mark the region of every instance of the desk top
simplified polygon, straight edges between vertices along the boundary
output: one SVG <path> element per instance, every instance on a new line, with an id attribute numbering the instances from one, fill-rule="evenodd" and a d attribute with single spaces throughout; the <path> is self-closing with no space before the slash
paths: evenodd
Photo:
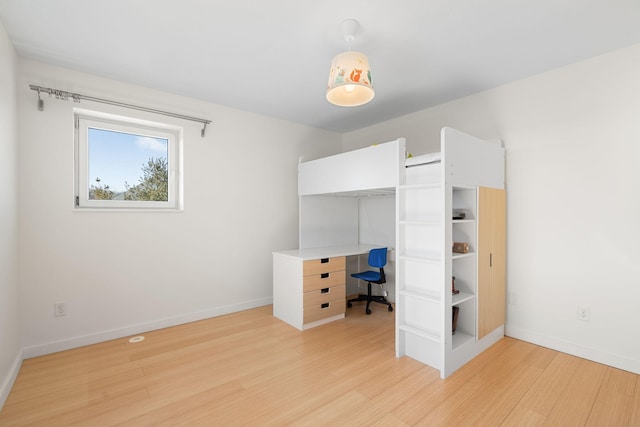
<path id="1" fill-rule="evenodd" d="M 353 245 L 348 245 L 314 248 L 297 249 L 284 251 L 277 251 L 272 253 L 275 254 L 299 258 L 303 260 L 307 260 L 345 256 L 364 254 L 366 254 L 372 249 L 383 247 L 385 245 L 374 245 L 357 244 Z"/>

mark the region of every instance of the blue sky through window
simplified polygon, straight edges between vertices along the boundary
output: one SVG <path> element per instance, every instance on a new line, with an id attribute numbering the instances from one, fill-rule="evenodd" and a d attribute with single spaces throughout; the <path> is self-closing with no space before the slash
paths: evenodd
<path id="1" fill-rule="evenodd" d="M 142 166 L 146 164 L 151 157 L 168 159 L 168 140 L 166 139 L 93 128 L 89 128 L 88 141 L 88 165 L 89 169 L 88 174 L 89 185 L 95 185 L 98 177 L 101 185 L 108 185 L 113 192 L 122 192 L 126 190 L 125 181 L 131 186 L 138 184 L 142 175 Z"/>

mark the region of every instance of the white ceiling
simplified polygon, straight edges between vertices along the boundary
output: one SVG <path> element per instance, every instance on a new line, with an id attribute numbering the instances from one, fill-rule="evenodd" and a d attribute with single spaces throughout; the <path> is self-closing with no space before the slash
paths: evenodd
<path id="1" fill-rule="evenodd" d="M 99 75 L 339 132 L 350 131 L 613 50 L 640 42 L 640 0 L 327 0 L 321 1 L 291 0 L 0 0 L 0 17 L 19 55 Z M 369 55 L 376 96 L 372 102 L 359 108 L 334 107 L 325 100 L 325 93 L 331 57 L 347 48 L 339 24 L 350 17 L 360 21 L 361 32 L 351 47 Z"/>

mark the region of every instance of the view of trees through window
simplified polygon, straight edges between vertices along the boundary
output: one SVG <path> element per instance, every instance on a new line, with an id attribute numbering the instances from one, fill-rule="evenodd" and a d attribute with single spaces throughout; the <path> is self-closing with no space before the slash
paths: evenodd
<path id="1" fill-rule="evenodd" d="M 94 184 L 91 184 L 89 191 L 89 199 L 94 200 L 111 200 L 118 199 L 136 201 L 168 201 L 168 166 L 166 158 L 155 158 L 151 157 L 141 168 L 143 174 L 138 184 L 132 185 L 125 181 L 125 186 L 126 190 L 123 192 L 116 192 L 110 189 L 109 184 L 103 184 L 100 178 L 96 177 Z"/>
<path id="2" fill-rule="evenodd" d="M 165 139 L 102 129 L 90 128 L 88 137 L 89 161 L 89 200 L 162 201 L 168 201 L 169 177 L 167 153 L 169 142 Z"/>

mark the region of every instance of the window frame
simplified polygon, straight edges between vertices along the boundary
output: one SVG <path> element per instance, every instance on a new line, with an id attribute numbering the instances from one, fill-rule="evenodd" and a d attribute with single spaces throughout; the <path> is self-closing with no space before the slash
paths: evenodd
<path id="1" fill-rule="evenodd" d="M 74 111 L 74 144 L 75 148 L 74 173 L 74 209 L 79 210 L 107 210 L 182 211 L 182 128 L 168 124 L 121 116 L 78 109 Z M 168 174 L 168 201 L 105 200 L 89 200 L 89 192 L 91 181 L 88 175 L 89 171 L 89 128 L 160 138 L 168 140 L 167 154 Z"/>

